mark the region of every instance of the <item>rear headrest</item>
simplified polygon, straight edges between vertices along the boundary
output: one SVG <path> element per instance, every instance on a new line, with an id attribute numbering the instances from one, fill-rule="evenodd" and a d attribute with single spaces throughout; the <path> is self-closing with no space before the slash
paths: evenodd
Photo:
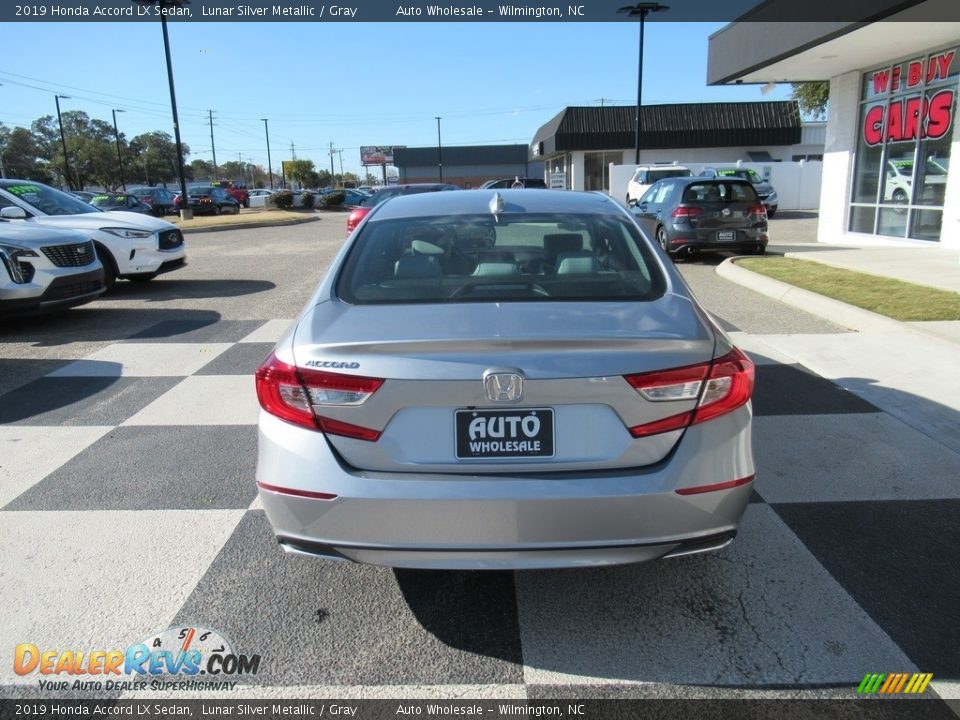
<path id="1" fill-rule="evenodd" d="M 439 277 L 441 274 L 441 268 L 434 255 L 413 255 L 411 256 L 402 256 L 396 262 L 395 266 L 394 277 L 398 279 L 407 278 L 420 278 Z"/>
<path id="2" fill-rule="evenodd" d="M 583 250 L 583 239 L 581 235 L 572 233 L 558 233 L 545 235 L 543 239 L 545 249 L 548 254 L 553 255 L 566 252 L 575 252 Z"/>

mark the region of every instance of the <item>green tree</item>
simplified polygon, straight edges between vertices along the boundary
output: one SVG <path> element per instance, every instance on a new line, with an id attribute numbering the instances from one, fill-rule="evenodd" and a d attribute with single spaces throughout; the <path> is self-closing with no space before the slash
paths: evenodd
<path id="1" fill-rule="evenodd" d="M 191 161 L 188 166 L 189 170 L 190 179 L 197 180 L 215 180 L 214 168 L 212 162 L 197 158 Z"/>
<path id="2" fill-rule="evenodd" d="M 178 182 L 176 144 L 168 133 L 160 131 L 152 131 L 134 137 L 130 142 L 130 149 L 132 158 L 131 177 L 142 178 L 147 185 L 170 182 Z M 182 144 L 183 155 L 185 163 L 190 151 L 188 145 Z"/>
<path id="3" fill-rule="evenodd" d="M 119 167 L 117 162 L 115 140 L 112 124 L 98 119 L 91 119 L 84 111 L 65 111 L 61 116 L 71 175 L 66 181 L 73 189 L 81 189 L 89 184 L 111 187 L 119 186 Z M 60 137 L 59 126 L 55 119 L 48 115 L 36 120 L 32 125 L 37 146 L 50 156 L 53 165 L 65 173 L 66 165 L 63 155 L 63 142 Z"/>
<path id="4" fill-rule="evenodd" d="M 820 120 L 827 117 L 830 81 L 817 81 L 792 84 L 792 98 L 798 103 L 802 116 L 815 120 Z"/>
<path id="5" fill-rule="evenodd" d="M 319 176 L 315 169 L 314 162 L 310 160 L 295 160 L 287 163 L 288 178 L 302 186 L 311 186 L 310 181 L 315 179 Z"/>
<path id="6" fill-rule="evenodd" d="M 44 158 L 31 130 L 21 127 L 14 127 L 12 130 L 0 124 L 0 164 L 3 168 L 4 174 L 7 178 L 27 179 L 47 183 L 53 182 L 54 178 L 49 166 L 49 160 Z"/>

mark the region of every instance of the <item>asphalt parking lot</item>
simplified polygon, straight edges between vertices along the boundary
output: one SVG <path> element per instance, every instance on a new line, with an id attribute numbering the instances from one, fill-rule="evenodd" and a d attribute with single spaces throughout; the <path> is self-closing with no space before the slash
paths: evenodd
<path id="1" fill-rule="evenodd" d="M 254 487 L 256 402 L 251 374 L 299 310 L 344 238 L 344 215 L 292 227 L 193 234 L 188 237 L 189 267 L 145 285 L 120 282 L 114 294 L 60 316 L 0 324 L 0 602 L 9 609 L 0 619 L 0 697 L 90 697 L 85 691 L 42 691 L 34 678 L 13 673 L 13 649 L 19 642 L 60 649 L 124 648 L 171 626 L 217 629 L 239 652 L 260 654 L 259 673 L 233 677 L 239 684 L 221 696 L 280 697 L 738 697 L 794 695 L 852 697 L 866 672 L 933 672 L 930 693 L 956 697 L 960 665 L 956 611 L 960 604 L 957 562 L 960 456 L 866 401 L 805 369 L 789 352 L 810 338 L 849 331 L 727 282 L 713 272 L 719 258 L 679 265 L 699 298 L 758 364 L 754 432 L 758 489 L 734 544 L 718 553 L 621 568 L 503 573 L 395 571 L 286 556 L 275 544 Z M 815 219 L 784 215 L 771 223 L 774 240 L 783 246 L 809 241 Z"/>

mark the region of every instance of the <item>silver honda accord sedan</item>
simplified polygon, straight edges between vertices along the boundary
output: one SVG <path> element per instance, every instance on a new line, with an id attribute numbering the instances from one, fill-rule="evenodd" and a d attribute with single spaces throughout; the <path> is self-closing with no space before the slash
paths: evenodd
<path id="1" fill-rule="evenodd" d="M 673 265 L 618 204 L 602 194 L 524 189 L 401 196 L 377 206 L 352 233 L 301 315 L 255 374 L 260 407 L 257 481 L 260 498 L 281 546 L 292 553 L 396 567 L 450 569 L 517 569 L 621 564 L 719 549 L 732 541 L 752 490 L 754 471 L 751 444 L 753 365 L 699 306 Z"/>

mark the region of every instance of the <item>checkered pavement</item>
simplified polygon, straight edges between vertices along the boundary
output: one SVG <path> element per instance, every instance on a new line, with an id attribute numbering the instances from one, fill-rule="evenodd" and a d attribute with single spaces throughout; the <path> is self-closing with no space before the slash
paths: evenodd
<path id="1" fill-rule="evenodd" d="M 22 641 L 57 649 L 122 648 L 172 625 L 194 625 L 221 630 L 238 651 L 262 655 L 260 674 L 246 677 L 229 697 L 718 697 L 775 694 L 849 695 L 866 672 L 933 672 L 933 691 L 956 697 L 960 667 L 956 551 L 960 544 L 960 460 L 955 453 L 845 390 L 805 370 L 777 348 L 777 338 L 734 332 L 733 337 L 758 361 L 754 440 L 759 481 L 736 542 L 719 553 L 618 568 L 511 573 L 421 572 L 332 563 L 283 554 L 254 495 L 257 402 L 251 375 L 291 321 L 222 321 L 202 327 L 168 320 L 0 395 L 0 604 L 0 697 L 50 696 L 12 671 L 13 647 Z"/>

